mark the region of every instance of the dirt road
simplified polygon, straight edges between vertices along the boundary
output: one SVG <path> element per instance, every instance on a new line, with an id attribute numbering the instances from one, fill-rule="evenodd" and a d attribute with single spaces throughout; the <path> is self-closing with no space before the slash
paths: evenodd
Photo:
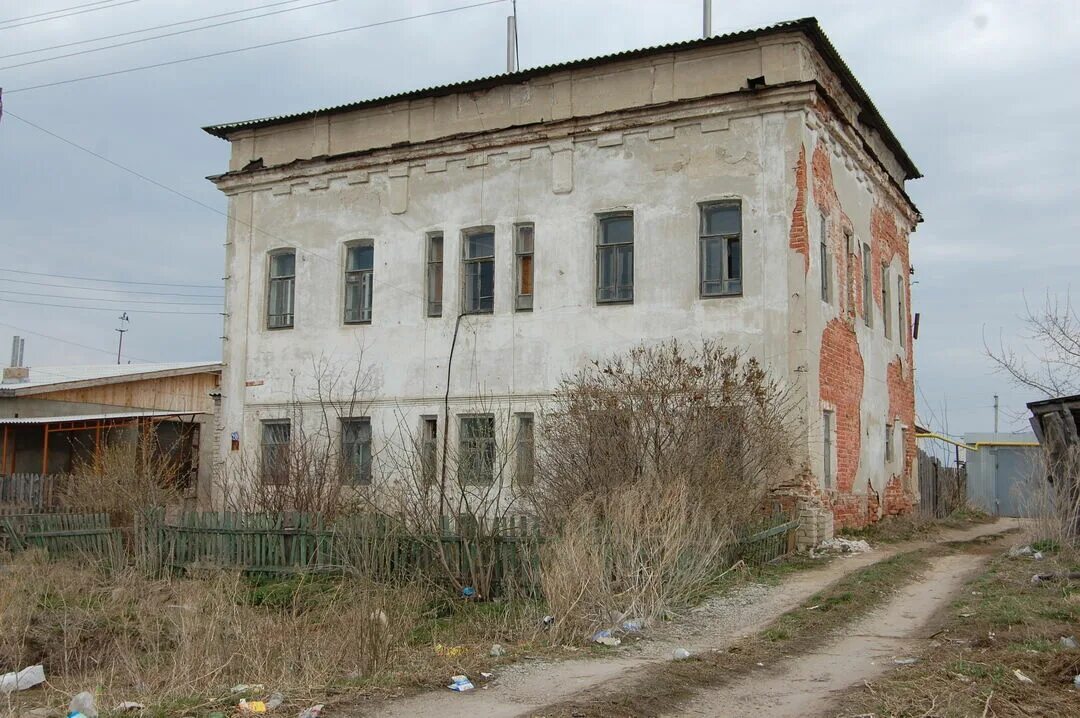
<path id="1" fill-rule="evenodd" d="M 740 596 L 740 592 L 712 599 L 682 629 L 666 630 L 649 638 L 640 650 L 618 650 L 610 658 L 533 663 L 504 667 L 494 682 L 471 693 L 433 692 L 369 707 L 356 715 L 395 718 L 434 716 L 441 718 L 506 718 L 535 715 L 547 706 L 622 680 L 649 663 L 670 659 L 672 649 L 680 645 L 692 651 L 724 648 L 742 636 L 756 632 L 842 576 L 900 552 L 921 548 L 939 542 L 967 540 L 1015 528 L 1016 522 L 1003 520 L 966 529 L 945 531 L 937 539 L 883 547 L 870 553 L 837 559 L 820 569 L 791 575 L 776 587 L 748 587 L 753 596 Z M 763 678 L 766 688 L 754 677 L 714 693 L 703 693 L 687 711 L 686 715 L 812 715 L 817 706 L 824 706 L 833 691 L 863 680 L 860 671 L 893 667 L 891 656 L 904 648 L 899 642 L 923 624 L 979 564 L 970 556 L 951 556 L 937 560 L 926 578 L 911 585 L 883 608 L 860 622 L 856 634 L 828 648 L 790 661 L 791 665 L 775 666 L 767 673 L 780 679 Z M 751 690 L 765 702 L 751 708 L 742 692 Z M 792 703 L 784 696 L 805 691 L 808 697 L 804 705 Z M 960 576 L 953 581 L 946 576 L 951 572 Z"/>

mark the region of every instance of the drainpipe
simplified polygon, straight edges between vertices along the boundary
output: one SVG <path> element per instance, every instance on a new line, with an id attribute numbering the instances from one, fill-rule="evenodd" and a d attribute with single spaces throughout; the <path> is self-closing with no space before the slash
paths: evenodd
<path id="1" fill-rule="evenodd" d="M 461 319 L 465 316 L 464 312 L 457 314 L 454 331 L 447 364 L 446 383 L 444 397 L 444 425 L 442 435 L 443 440 L 440 479 L 439 530 L 441 531 L 446 507 L 447 456 L 449 429 L 449 411 L 448 406 L 450 390 L 451 373 L 453 357 L 460 326 Z"/>

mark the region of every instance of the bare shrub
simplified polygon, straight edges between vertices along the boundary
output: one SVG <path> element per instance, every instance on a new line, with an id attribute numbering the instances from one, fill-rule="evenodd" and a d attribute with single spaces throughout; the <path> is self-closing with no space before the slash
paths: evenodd
<path id="1" fill-rule="evenodd" d="M 791 390 L 770 376 L 756 360 L 708 340 L 689 352 L 674 341 L 660 346 L 635 348 L 625 355 L 594 364 L 560 383 L 551 410 L 544 414 L 538 449 L 538 480 L 529 493 L 534 510 L 556 528 L 581 500 L 589 503 L 622 487 L 644 481 L 657 486 L 669 481 L 680 481 L 712 519 L 730 528 L 744 524 L 759 507 L 770 484 L 790 470 L 798 437 L 795 395 Z"/>
<path id="2" fill-rule="evenodd" d="M 1080 548 L 1080 462 L 1080 445 L 1055 443 L 1055 449 L 1044 449 L 1026 481 L 1014 488 L 1020 492 L 1023 499 L 1023 513 L 1032 519 L 1027 526 L 1028 538 L 1032 541 L 1046 541 L 1061 547 Z"/>
<path id="3" fill-rule="evenodd" d="M 496 575 L 502 562 L 527 566 L 536 549 L 528 523 L 524 526 L 515 520 L 522 509 L 514 488 L 517 432 L 514 410 L 479 395 L 466 410 L 456 409 L 459 423 L 457 441 L 448 440 L 449 411 L 444 414 L 443 433 L 433 445 L 419 427 L 410 426 L 404 416 L 399 414 L 397 426 L 380 451 L 379 462 L 386 480 L 371 493 L 371 508 L 399 519 L 432 558 L 430 570 L 433 579 L 458 591 L 471 586 L 483 597 L 493 596 L 498 581 L 501 595 L 527 591 L 532 582 L 521 577 Z M 472 420 L 480 430 L 463 425 Z"/>
<path id="4" fill-rule="evenodd" d="M 158 706 L 199 696 L 228 697 L 230 685 L 260 683 L 294 698 L 309 695 L 346 678 L 368 678 L 388 671 L 400 656 L 410 630 L 420 621 L 429 594 L 414 584 L 376 584 L 369 581 L 300 577 L 285 583 L 254 584 L 235 573 L 211 572 L 205 578 L 149 579 L 137 571 L 109 572 L 85 563 L 46 561 L 29 552 L 10 564 L 0 587 L 0 666 L 21 666 L 43 663 L 51 686 L 68 694 L 96 686 L 103 706 L 130 699 Z"/>
<path id="5" fill-rule="evenodd" d="M 311 375 L 303 378 L 304 389 L 293 389 L 288 403 L 276 418 L 288 423 L 280 425 L 280 443 L 270 446 L 257 436 L 258 446 L 239 455 L 218 479 L 225 506 L 232 510 L 276 512 L 291 511 L 319 513 L 329 518 L 356 512 L 367 504 L 363 487 L 357 481 L 358 472 L 371 469 L 371 456 L 366 467 L 358 465 L 356 457 L 345 455 L 340 439 L 344 420 L 366 417 L 375 384 L 374 373 L 363 364 L 363 354 L 361 350 L 354 361 L 338 364 L 323 356 L 311 358 Z"/>
<path id="6" fill-rule="evenodd" d="M 580 636 L 602 627 L 619 627 L 625 618 L 647 622 L 698 602 L 718 585 L 736 537 L 730 528 L 720 525 L 698 501 L 694 490 L 687 479 L 649 479 L 616 487 L 610 494 L 587 501 L 579 500 L 564 521 L 558 538 L 544 548 L 542 576 L 544 591 L 563 640 L 568 632 Z"/>
<path id="7" fill-rule="evenodd" d="M 655 347 L 641 347 L 609 361 L 596 363 L 561 384 L 552 410 L 545 415 L 540 438 L 538 480 L 527 496 L 555 538 L 545 549 L 542 572 L 544 593 L 563 625 L 577 631 L 615 624 L 623 615 L 647 620 L 692 604 L 715 586 L 716 576 L 726 569 L 730 550 L 739 533 L 759 514 L 770 483 L 791 470 L 798 433 L 797 405 L 791 392 L 743 353 L 708 342 L 689 352 L 673 342 Z"/>
<path id="8" fill-rule="evenodd" d="M 109 512 L 115 525 L 129 525 L 135 516 L 148 509 L 176 503 L 182 499 L 180 484 L 185 468 L 175 454 L 161 445 L 152 427 L 140 427 L 136 441 L 106 441 L 85 460 L 77 462 L 71 475 L 66 478 L 60 500 L 66 506 L 77 508 L 90 508 Z"/>

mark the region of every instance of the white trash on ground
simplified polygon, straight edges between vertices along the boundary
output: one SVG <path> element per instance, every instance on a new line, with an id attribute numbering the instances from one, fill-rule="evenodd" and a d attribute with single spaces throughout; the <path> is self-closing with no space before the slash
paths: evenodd
<path id="1" fill-rule="evenodd" d="M 813 550 L 818 553 L 849 554 L 847 555 L 871 552 L 873 550 L 867 541 L 859 539 L 849 539 L 838 536 L 824 541 Z"/>
<path id="2" fill-rule="evenodd" d="M 27 689 L 45 682 L 45 675 L 42 665 L 33 665 L 16 672 L 7 673 L 0 676 L 0 693 L 10 693 L 14 691 Z"/>
<path id="3" fill-rule="evenodd" d="M 1030 556 L 1035 552 L 1030 545 L 1025 545 L 1023 546 L 1013 546 L 1008 553 L 1009 557 L 1015 557 Z"/>
<path id="4" fill-rule="evenodd" d="M 75 695 L 71 700 L 69 704 L 69 709 L 68 718 L 98 718 L 98 713 L 95 703 L 93 694 L 87 691 L 83 691 Z"/>
<path id="5" fill-rule="evenodd" d="M 1079 647 L 1076 639 L 1074 636 L 1070 636 L 1066 637 L 1064 636 L 1060 638 L 1060 643 L 1063 648 L 1068 649 L 1075 649 Z"/>
<path id="6" fill-rule="evenodd" d="M 113 712 L 140 711 L 146 708 L 145 704 L 133 701 L 125 701 L 113 707 Z"/>
<path id="7" fill-rule="evenodd" d="M 303 710 L 298 716 L 298 718 L 321 718 L 322 713 L 324 706 L 323 704 L 317 704 L 315 705 Z"/>
<path id="8" fill-rule="evenodd" d="M 691 655 L 687 649 L 679 647 L 679 648 L 674 649 L 672 656 L 673 660 L 679 661 L 688 659 Z"/>
<path id="9" fill-rule="evenodd" d="M 501 644 L 496 643 L 491 646 L 489 653 L 490 657 L 500 657 L 505 655 L 505 650 Z"/>
<path id="10" fill-rule="evenodd" d="M 451 691 L 462 692 L 469 691 L 474 689 L 474 685 L 466 675 L 456 675 L 451 677 L 451 684 L 447 686 Z"/>

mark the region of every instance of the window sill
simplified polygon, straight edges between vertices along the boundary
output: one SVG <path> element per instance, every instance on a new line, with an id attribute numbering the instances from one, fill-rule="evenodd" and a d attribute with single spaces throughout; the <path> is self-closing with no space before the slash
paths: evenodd
<path id="1" fill-rule="evenodd" d="M 632 299 L 621 299 L 605 300 L 597 299 L 595 303 L 599 306 L 612 305 L 632 305 L 635 301 Z"/>
<path id="2" fill-rule="evenodd" d="M 269 331 L 275 331 L 290 330 L 294 328 L 294 325 L 291 324 L 286 326 L 268 326 L 267 329 Z"/>
<path id="3" fill-rule="evenodd" d="M 736 297 L 740 297 L 744 296 L 742 292 L 729 292 L 727 293 L 701 294 L 699 297 L 701 299 L 719 299 Z"/>
<path id="4" fill-rule="evenodd" d="M 493 315 L 495 310 L 473 310 L 471 311 L 465 311 L 461 314 L 470 316 L 481 315 Z"/>
<path id="5" fill-rule="evenodd" d="M 372 325 L 372 320 L 361 321 L 344 321 L 343 324 L 347 326 L 357 326 Z"/>

